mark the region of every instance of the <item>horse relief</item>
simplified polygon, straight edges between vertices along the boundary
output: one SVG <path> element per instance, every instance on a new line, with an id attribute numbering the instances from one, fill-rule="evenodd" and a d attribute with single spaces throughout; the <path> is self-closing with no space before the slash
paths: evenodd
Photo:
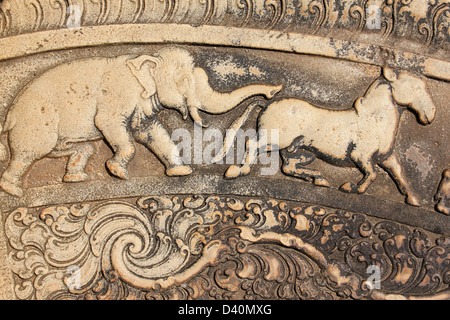
<path id="1" fill-rule="evenodd" d="M 266 152 L 282 150 L 283 164 L 282 170 L 285 174 L 311 181 L 316 185 L 328 187 L 329 183 L 318 170 L 305 167 L 317 158 L 338 166 L 357 166 L 365 176 L 356 184 L 347 181 L 339 189 L 345 192 L 361 194 L 365 192 L 377 177 L 376 164 L 388 172 L 397 185 L 400 191 L 406 198 L 407 203 L 414 206 L 421 206 L 419 200 L 404 177 L 401 165 L 394 151 L 394 144 L 399 127 L 402 105 L 417 113 L 419 122 L 424 125 L 430 125 L 435 118 L 436 108 L 422 78 L 405 71 L 396 71 L 386 67 L 379 78 L 374 81 L 364 96 L 357 99 L 352 108 L 340 111 L 334 111 L 317 107 L 298 99 L 283 99 L 271 103 L 261 111 L 258 121 L 259 136 L 248 141 L 244 164 L 240 166 L 231 165 L 224 175 L 229 179 L 249 174 L 252 164 L 254 164 L 259 152 Z M 271 129 L 279 133 L 279 145 L 271 144 Z M 243 116 L 235 123 L 244 124 L 251 110 L 247 109 Z M 248 108 L 253 109 L 260 103 L 256 102 Z M 223 153 L 227 152 L 225 145 Z"/>

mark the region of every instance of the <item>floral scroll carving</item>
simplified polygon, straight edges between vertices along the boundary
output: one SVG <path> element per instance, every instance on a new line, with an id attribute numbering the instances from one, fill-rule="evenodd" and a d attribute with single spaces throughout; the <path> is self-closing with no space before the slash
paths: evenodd
<path id="1" fill-rule="evenodd" d="M 0 6 L 0 36 L 7 36 L 22 33 L 66 27 L 73 13 L 71 10 L 76 6 L 81 26 L 94 26 L 115 23 L 119 24 L 132 23 L 182 23 L 196 25 L 208 24 L 213 25 L 227 25 L 232 21 L 236 21 L 236 26 L 241 27 L 263 26 L 267 29 L 292 30 L 315 34 L 327 34 L 334 30 L 344 30 L 352 32 L 376 32 L 381 42 L 391 38 L 402 37 L 407 33 L 425 48 L 448 40 L 449 4 L 446 0 L 438 0 L 425 2 L 421 0 L 360 0 L 356 1 L 304 0 L 299 1 L 287 0 L 237 0 L 219 1 L 215 0 L 181 1 L 168 0 L 164 1 L 142 0 L 127 1 L 91 0 L 49 1 L 35 0 L 5 0 Z M 380 29 L 372 30 L 366 26 L 371 6 L 380 8 Z"/>
<path id="2" fill-rule="evenodd" d="M 19 299 L 239 299 L 244 298 L 267 299 L 363 299 L 449 297 L 450 243 L 448 237 L 438 236 L 389 221 L 370 220 L 364 215 L 310 205 L 271 200 L 220 197 L 182 196 L 160 197 L 141 197 L 134 203 L 117 201 L 81 204 L 34 209 L 20 208 L 9 214 L 4 225 L 10 248 L 9 259 L 16 283 L 15 292 Z M 378 289 L 373 287 L 367 272 L 369 266 L 377 266 L 380 276 Z"/>

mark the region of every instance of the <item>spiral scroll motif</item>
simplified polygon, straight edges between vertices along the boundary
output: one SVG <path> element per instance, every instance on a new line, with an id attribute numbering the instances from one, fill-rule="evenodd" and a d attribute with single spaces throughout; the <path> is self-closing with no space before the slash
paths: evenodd
<path id="1" fill-rule="evenodd" d="M 421 230 L 414 230 L 394 222 L 370 220 L 364 215 L 332 210 L 312 205 L 271 200 L 220 197 L 184 196 L 159 197 L 153 196 L 137 199 L 136 204 L 125 202 L 111 202 L 52 207 L 41 210 L 22 208 L 16 210 L 7 217 L 5 229 L 11 250 L 9 258 L 16 280 L 15 295 L 21 299 L 186 299 L 225 298 L 240 299 L 252 296 L 275 299 L 349 299 L 384 298 L 394 295 L 403 298 L 418 298 L 438 295 L 450 298 L 450 240 L 445 237 L 432 236 Z M 368 281 L 367 270 L 371 265 L 380 269 L 381 287 L 375 291 Z"/>

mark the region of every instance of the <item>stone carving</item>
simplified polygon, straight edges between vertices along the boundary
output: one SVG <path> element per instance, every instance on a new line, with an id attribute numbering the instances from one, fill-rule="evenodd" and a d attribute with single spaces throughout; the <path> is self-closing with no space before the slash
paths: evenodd
<path id="1" fill-rule="evenodd" d="M 74 17 L 78 19 L 81 26 L 95 26 L 108 24 L 171 23 L 198 25 L 206 24 L 217 25 L 230 24 L 237 27 L 247 27 L 262 26 L 268 29 L 287 30 L 315 34 L 327 34 L 337 30 L 342 32 L 333 32 L 338 36 L 351 32 L 355 35 L 361 33 L 380 42 L 390 42 L 396 39 L 408 37 L 413 39 L 425 49 L 431 45 L 448 41 L 448 26 L 450 6 L 447 0 L 426 1 L 420 0 L 357 0 L 353 1 L 339 0 L 303 0 L 299 1 L 289 0 L 220 0 L 192 1 L 184 0 L 146 1 L 72 0 L 68 1 L 18 0 L 7 0 L 2 3 L 0 9 L 0 36 L 65 27 Z M 380 19 L 375 28 L 366 22 L 372 20 L 370 8 L 376 8 L 379 13 L 374 15 Z M 407 46 L 402 43 L 396 43 L 401 46 Z"/>
<path id="2" fill-rule="evenodd" d="M 121 201 L 48 207 L 36 210 L 20 208 L 8 215 L 5 228 L 12 252 L 9 258 L 12 270 L 16 275 L 16 295 L 21 299 L 155 299 L 241 299 L 250 297 L 280 299 L 312 299 L 363 298 L 374 299 L 399 298 L 449 298 L 448 270 L 450 266 L 449 239 L 445 237 L 435 238 L 420 230 L 412 230 L 395 222 L 381 221 L 370 221 L 363 215 L 331 210 L 313 205 L 293 204 L 275 200 L 191 196 L 153 197 L 138 198 L 137 205 Z M 371 282 L 367 269 L 370 265 L 378 267 L 379 275 L 378 284 Z"/>
<path id="3" fill-rule="evenodd" d="M 450 65 L 448 50 L 450 3 L 446 0 L 0 0 L 0 223 L 0 299 L 247 299 L 450 299 L 448 120 Z M 280 144 L 271 145 L 271 129 L 280 129 Z M 262 172 L 269 158 L 275 170 L 268 176 Z M 251 139 L 245 134 L 261 127 L 260 139 Z M 247 138 L 246 165 L 239 162 Z M 238 158 L 224 164 L 225 154 Z M 182 131 L 182 141 L 175 147 L 174 142 Z M 241 127 L 244 139 L 234 139 Z M 281 149 L 282 165 L 278 154 L 268 151 Z M 227 152 L 234 142 L 237 153 Z M 219 152 L 216 163 L 208 161 Z M 300 183 L 298 177 L 313 183 Z"/>
<path id="4" fill-rule="evenodd" d="M 450 170 L 448 169 L 444 171 L 442 175 L 442 179 L 439 186 L 438 191 L 435 196 L 435 199 L 438 201 L 436 205 L 436 208 L 438 211 L 447 215 L 450 215 L 450 207 L 449 203 L 450 199 Z"/>
<path id="5" fill-rule="evenodd" d="M 154 56 L 144 55 L 136 57 L 124 56 L 112 59 L 106 58 L 95 58 L 76 61 L 54 68 L 34 80 L 20 93 L 8 112 L 3 131 L 9 133 L 9 146 L 11 153 L 11 159 L 0 181 L 0 185 L 6 192 L 19 197 L 23 196 L 22 179 L 24 174 L 34 162 L 47 156 L 54 157 L 69 156 L 66 173 L 63 180 L 67 182 L 78 182 L 86 180 L 87 176 L 84 171 L 88 160 L 95 150 L 88 142 L 105 138 L 116 154 L 105 163 L 111 174 L 122 179 L 128 179 L 127 165 L 135 154 L 133 139 L 144 145 L 155 154 L 165 164 L 167 176 L 181 176 L 190 174 L 192 170 L 183 164 L 180 155 L 175 152 L 176 147 L 163 125 L 158 119 L 158 114 L 164 107 L 178 110 L 186 120 L 189 113 L 196 122 L 203 125 L 197 109 L 214 114 L 226 113 L 249 97 L 256 95 L 264 95 L 270 99 L 282 88 L 278 86 L 253 85 L 238 89 L 228 94 L 218 93 L 211 88 L 204 70 L 194 67 L 193 57 L 186 50 L 177 48 L 165 48 Z M 0 160 L 7 160 L 7 150 L 3 146 L 0 150 Z"/>
<path id="6" fill-rule="evenodd" d="M 283 173 L 311 181 L 318 186 L 329 186 L 328 182 L 319 171 L 304 168 L 318 157 L 333 164 L 343 166 L 357 166 L 365 176 L 356 185 L 348 182 L 339 187 L 342 191 L 352 193 L 364 193 L 377 177 L 375 165 L 381 166 L 392 176 L 402 194 L 406 196 L 406 202 L 411 205 L 420 206 L 419 200 L 403 177 L 401 166 L 393 150 L 394 143 L 398 129 L 401 112 L 398 106 L 406 106 L 416 112 L 421 123 L 425 125 L 431 124 L 435 120 L 436 109 L 422 79 L 407 72 L 396 72 L 389 68 L 384 68 L 383 75 L 372 84 L 365 95 L 356 101 L 353 108 L 343 111 L 332 111 L 315 107 L 304 101 L 296 99 L 285 99 L 272 103 L 260 113 L 258 127 L 261 135 L 248 142 L 245 164 L 241 166 L 231 165 L 225 174 L 229 179 L 249 174 L 251 165 L 255 163 L 258 152 L 267 152 L 288 149 L 291 153 L 298 152 L 294 157 L 284 157 Z M 274 144 L 271 135 L 272 129 L 279 133 L 278 145 Z"/>

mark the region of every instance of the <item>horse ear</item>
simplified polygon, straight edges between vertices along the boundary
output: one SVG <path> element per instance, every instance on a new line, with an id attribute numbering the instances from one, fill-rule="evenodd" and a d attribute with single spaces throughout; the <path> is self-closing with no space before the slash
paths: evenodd
<path id="1" fill-rule="evenodd" d="M 145 89 L 141 96 L 145 99 L 149 98 L 156 93 L 156 85 L 153 74 L 155 68 L 158 66 L 159 62 L 158 58 L 151 56 L 146 55 L 142 55 L 134 59 L 130 59 L 126 62 L 132 73 L 137 79 L 141 85 Z"/>
<path id="2" fill-rule="evenodd" d="M 383 70 L 383 74 L 386 79 L 391 82 L 396 80 L 397 79 L 398 79 L 397 75 L 394 70 L 388 67 L 384 67 Z"/>

